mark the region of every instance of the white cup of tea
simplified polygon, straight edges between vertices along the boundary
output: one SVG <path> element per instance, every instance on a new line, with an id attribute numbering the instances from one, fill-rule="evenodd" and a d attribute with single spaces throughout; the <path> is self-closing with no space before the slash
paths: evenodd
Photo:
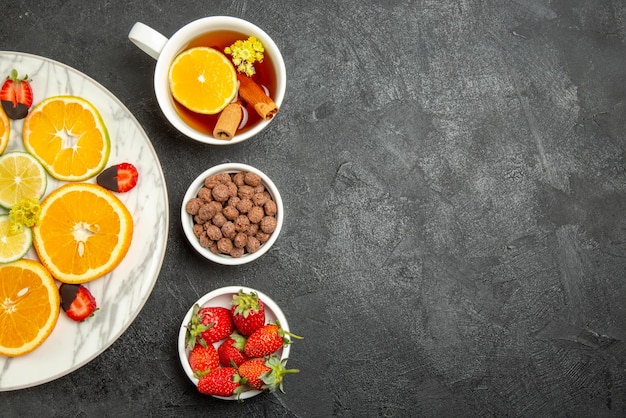
<path id="1" fill-rule="evenodd" d="M 232 137 L 227 140 L 217 138 L 212 134 L 217 115 L 199 115 L 189 111 L 175 101 L 171 93 L 169 83 L 169 71 L 172 63 L 180 53 L 195 46 L 205 46 L 222 49 L 235 38 L 244 40 L 251 36 L 256 37 L 262 43 L 265 50 L 263 61 L 259 65 L 264 65 L 263 78 L 259 83 L 280 110 L 286 90 L 286 70 L 283 58 L 278 47 L 267 33 L 252 23 L 239 18 L 227 16 L 209 16 L 190 22 L 174 33 L 169 39 L 156 30 L 141 22 L 135 22 L 129 33 L 129 39 L 139 48 L 157 61 L 154 73 L 154 86 L 156 98 L 164 115 L 173 126 L 186 136 L 200 142 L 215 145 L 229 145 L 244 141 L 254 136 L 266 128 L 273 119 L 264 119 L 255 114 L 254 109 L 245 109 L 241 124 Z"/>

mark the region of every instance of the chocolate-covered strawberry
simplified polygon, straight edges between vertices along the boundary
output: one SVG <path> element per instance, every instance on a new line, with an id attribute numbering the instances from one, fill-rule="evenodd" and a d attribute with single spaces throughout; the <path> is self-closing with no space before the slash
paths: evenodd
<path id="1" fill-rule="evenodd" d="M 13 69 L 10 75 L 7 77 L 0 90 L 0 100 L 3 108 L 7 115 L 11 119 L 22 119 L 26 117 L 33 102 L 33 94 L 29 79 L 26 74 L 23 78 L 19 78 L 17 70 Z"/>
<path id="2" fill-rule="evenodd" d="M 62 283 L 59 289 L 62 310 L 67 314 L 67 316 L 71 319 L 78 322 L 82 322 L 89 317 L 93 316 L 94 312 L 98 309 L 96 299 L 85 286 L 78 284 L 74 284 Z"/>
<path id="3" fill-rule="evenodd" d="M 265 325 L 265 305 L 256 292 L 247 293 L 240 289 L 237 294 L 233 295 L 231 302 L 231 310 L 234 324 L 239 333 L 245 336 L 249 336 L 258 329 Z"/>
<path id="4" fill-rule="evenodd" d="M 129 163 L 119 163 L 104 170 L 97 176 L 96 181 L 99 185 L 115 192 L 122 193 L 129 191 L 136 186 L 138 179 L 138 172 L 135 166 Z"/>

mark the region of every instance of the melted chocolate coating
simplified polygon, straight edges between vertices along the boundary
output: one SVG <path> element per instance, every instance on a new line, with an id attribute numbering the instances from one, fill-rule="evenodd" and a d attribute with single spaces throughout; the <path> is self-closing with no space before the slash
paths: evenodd
<path id="1" fill-rule="evenodd" d="M 96 180 L 99 185 L 109 190 L 117 192 L 118 190 L 118 184 L 117 180 L 118 170 L 116 164 L 104 170 L 97 176 Z"/>
<path id="2" fill-rule="evenodd" d="M 30 108 L 24 105 L 25 104 L 18 103 L 16 107 L 14 107 L 12 102 L 8 101 L 2 101 L 2 106 L 6 113 L 9 118 L 14 120 L 21 119 L 25 118 L 27 115 Z"/>
<path id="3" fill-rule="evenodd" d="M 64 311 L 68 310 L 74 300 L 79 289 L 80 285 L 76 284 L 72 284 L 62 283 L 59 289 L 61 302 L 61 306 Z"/>

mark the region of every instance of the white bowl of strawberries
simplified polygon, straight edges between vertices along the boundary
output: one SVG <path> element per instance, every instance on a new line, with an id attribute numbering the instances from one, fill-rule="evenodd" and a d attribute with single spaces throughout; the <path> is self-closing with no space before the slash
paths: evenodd
<path id="1" fill-rule="evenodd" d="M 298 373 L 298 369 L 287 369 L 286 364 L 292 341 L 303 338 L 289 332 L 289 326 L 286 318 L 279 306 L 267 295 L 257 290 L 242 286 L 230 286 L 217 289 L 203 296 L 189 309 L 182 322 L 178 339 L 179 356 L 183 369 L 192 383 L 197 386 L 199 392 L 221 399 L 230 400 L 243 400 L 265 392 L 284 391 L 283 387 L 284 375 Z"/>

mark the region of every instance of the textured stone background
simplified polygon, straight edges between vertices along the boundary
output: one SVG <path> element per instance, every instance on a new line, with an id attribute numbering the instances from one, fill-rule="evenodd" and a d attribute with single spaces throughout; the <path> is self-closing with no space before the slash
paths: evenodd
<path id="1" fill-rule="evenodd" d="M 135 323 L 106 352 L 82 368 L 51 383 L 21 391 L 0 393 L 1 416 L 266 416 L 270 417 L 489 416 L 626 416 L 626 116 L 626 3 L 617 0 L 439 1 L 247 1 L 19 1 L 1 0 L 0 49 L 28 52 L 61 61 L 96 79 L 121 99 L 143 125 L 161 159 L 169 191 L 171 219 L 167 256 L 154 291 Z M 131 25 L 139 19 L 169 36 L 184 24 L 199 17 L 223 14 L 246 18 L 264 28 L 282 49 L 288 72 L 288 94 L 280 114 L 267 131 L 242 145 L 215 148 L 197 144 L 175 132 L 160 113 L 151 87 L 154 61 L 126 40 Z M 197 395 L 178 364 L 175 342 L 180 320 L 197 297 L 219 286 L 245 284 L 271 294 L 286 312 L 292 329 L 306 338 L 293 346 L 290 364 L 302 373 L 286 378 L 286 395 L 262 395 L 238 405 Z M 244 162 L 264 170 L 281 189 L 286 209 L 284 230 L 273 250 L 252 265 L 225 269 L 201 260 L 184 240 L 177 215 L 187 184 L 205 168 L 225 161 Z"/>

